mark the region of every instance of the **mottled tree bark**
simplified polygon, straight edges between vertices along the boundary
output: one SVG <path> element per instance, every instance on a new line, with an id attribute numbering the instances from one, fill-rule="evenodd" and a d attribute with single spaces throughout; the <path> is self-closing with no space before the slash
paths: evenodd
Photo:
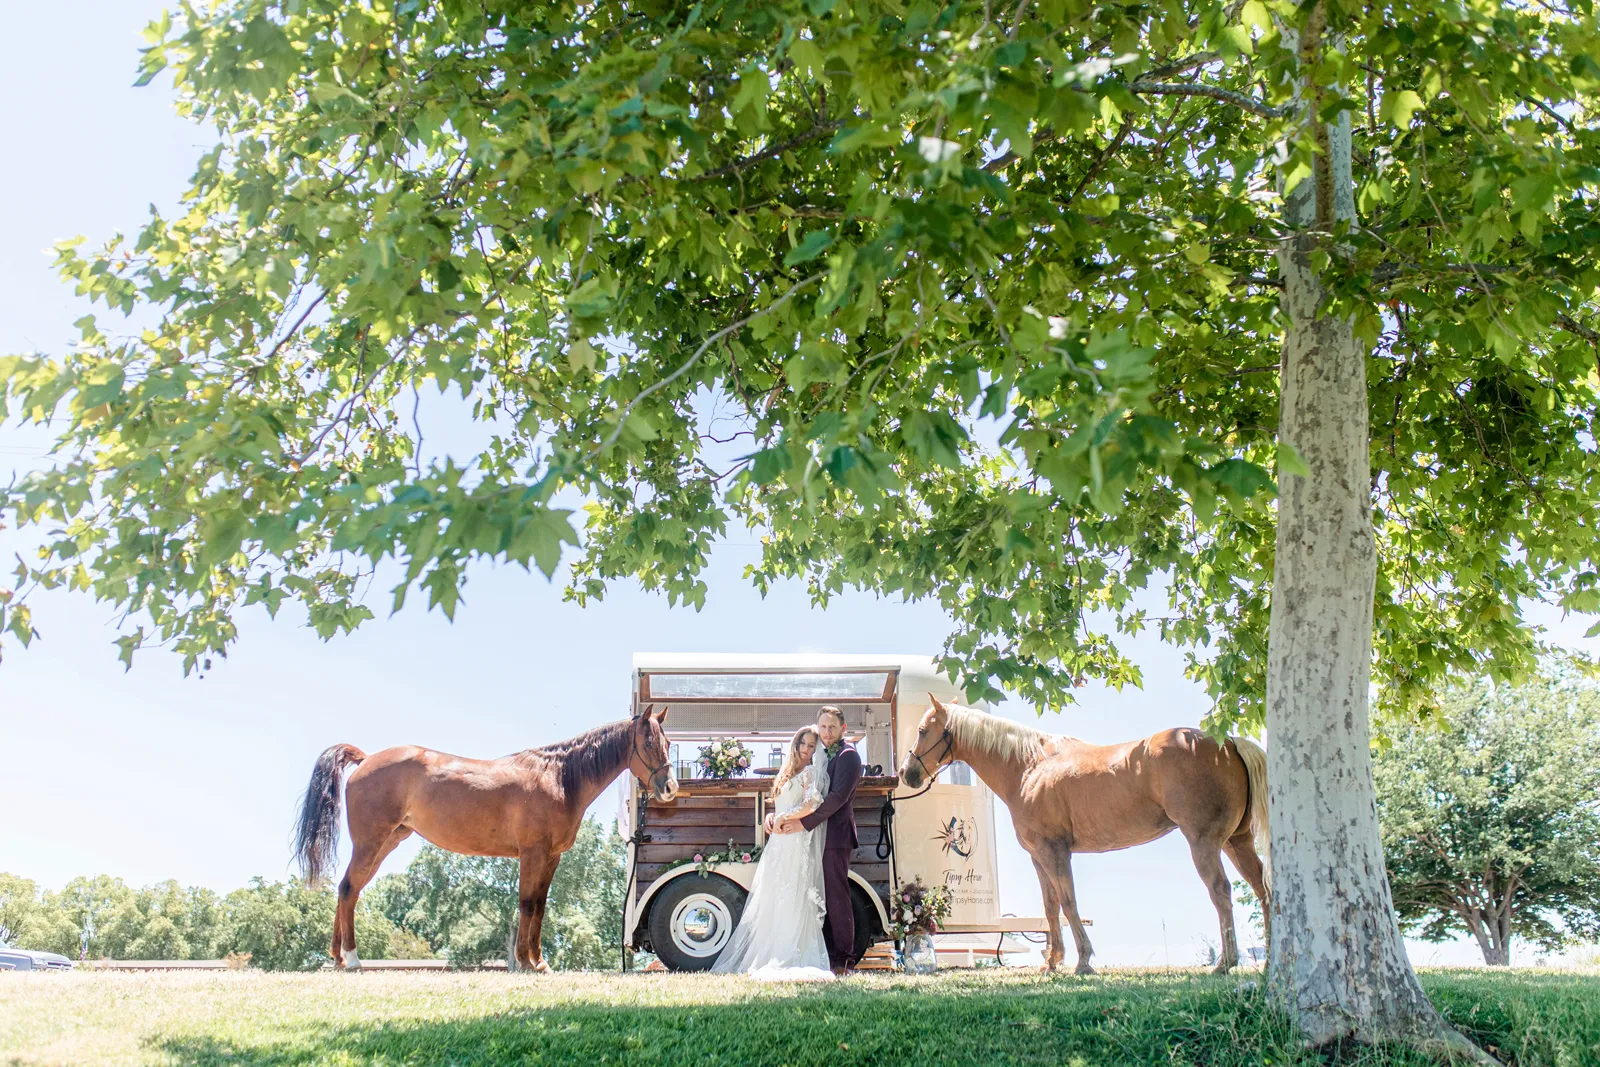
<path id="1" fill-rule="evenodd" d="M 1334 123 L 1316 123 L 1318 92 L 1307 80 L 1302 89 L 1305 121 L 1317 124 L 1317 170 L 1286 197 L 1285 219 L 1292 231 L 1279 249 L 1285 331 L 1282 368 L 1280 441 L 1295 448 L 1310 470 L 1305 477 L 1281 472 L 1267 683 L 1270 824 L 1273 885 L 1269 983 L 1310 1043 L 1400 1041 L 1488 1059 L 1444 1022 L 1425 996 L 1406 955 L 1384 868 L 1369 750 L 1369 707 L 1376 556 L 1372 523 L 1366 352 L 1349 317 L 1329 313 L 1326 289 L 1310 258 L 1318 249 L 1338 254 L 1331 232 L 1339 222 L 1354 220 L 1349 112 Z M 1316 12 L 1307 28 L 1301 58 L 1309 63 L 1320 45 L 1321 13 Z"/>

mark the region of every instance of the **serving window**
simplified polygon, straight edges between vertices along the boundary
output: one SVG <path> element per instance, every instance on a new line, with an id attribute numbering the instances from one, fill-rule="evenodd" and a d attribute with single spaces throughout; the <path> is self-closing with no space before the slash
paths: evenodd
<path id="1" fill-rule="evenodd" d="M 846 737 L 861 753 L 865 762 L 894 773 L 899 669 L 895 667 L 834 667 L 825 665 L 814 668 L 637 667 L 635 673 L 635 708 L 666 703 L 670 709 L 665 726 L 670 741 L 677 746 L 679 763 L 692 760 L 699 746 L 714 737 L 732 736 L 742 741 L 757 754 L 753 771 L 768 764 L 771 746 L 784 745 L 801 726 L 816 722 L 823 706 L 837 705 L 846 717 Z"/>

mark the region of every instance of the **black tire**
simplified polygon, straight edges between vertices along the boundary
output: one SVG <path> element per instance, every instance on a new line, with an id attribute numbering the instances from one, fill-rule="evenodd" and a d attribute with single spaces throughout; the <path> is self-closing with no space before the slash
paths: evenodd
<path id="1" fill-rule="evenodd" d="M 698 971 L 710 969 L 740 921 L 747 897 L 746 891 L 731 879 L 715 874 L 702 878 L 692 873 L 673 880 L 658 893 L 651 904 L 648 926 L 653 951 L 668 969 L 679 971 Z"/>
<path id="2" fill-rule="evenodd" d="M 853 959 L 859 962 L 881 933 L 879 921 L 876 910 L 866 898 L 866 893 L 859 885 L 851 883 L 851 894 L 855 931 L 855 941 Z"/>

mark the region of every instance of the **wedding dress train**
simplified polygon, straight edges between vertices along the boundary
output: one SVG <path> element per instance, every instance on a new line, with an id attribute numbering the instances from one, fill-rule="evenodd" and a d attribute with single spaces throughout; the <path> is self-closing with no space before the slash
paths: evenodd
<path id="1" fill-rule="evenodd" d="M 821 859 L 825 828 L 769 836 L 758 864 L 755 878 L 738 927 L 712 967 L 713 973 L 745 973 L 758 980 L 781 981 L 828 980 L 833 978 L 822 930 L 825 913 Z M 827 791 L 827 776 L 823 754 L 819 748 L 818 759 L 784 785 L 774 806 L 779 817 L 806 814 L 818 807 Z"/>

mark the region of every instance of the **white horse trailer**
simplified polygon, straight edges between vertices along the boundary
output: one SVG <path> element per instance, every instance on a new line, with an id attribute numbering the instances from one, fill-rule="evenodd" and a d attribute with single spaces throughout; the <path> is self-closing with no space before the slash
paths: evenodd
<path id="1" fill-rule="evenodd" d="M 651 800 L 631 778 L 624 816 L 630 877 L 623 934 L 628 949 L 651 951 L 671 970 L 701 970 L 711 967 L 738 922 L 755 870 L 755 862 L 694 863 L 695 855 L 763 846 L 771 783 L 790 738 L 800 726 L 815 722 L 822 705 L 840 706 L 847 720 L 846 740 L 860 751 L 866 770 L 854 802 L 860 842 L 850 861 L 859 951 L 866 967 L 886 960 L 888 905 L 897 886 L 916 879 L 951 890 L 953 908 L 937 942 L 942 961 L 957 964 L 1025 949 L 1005 941 L 1004 933 L 1042 931 L 1044 921 L 1001 916 L 997 889 L 993 795 L 963 763 L 950 766 L 931 787 L 914 795 L 898 785 L 897 769 L 933 693 L 943 701 L 964 699 L 927 656 L 639 654 L 634 657 L 633 711 L 650 705 L 670 707 L 665 724 L 679 779 L 679 793 L 671 803 Z M 750 775 L 721 781 L 690 776 L 699 747 L 718 737 L 735 737 L 756 753 Z"/>

